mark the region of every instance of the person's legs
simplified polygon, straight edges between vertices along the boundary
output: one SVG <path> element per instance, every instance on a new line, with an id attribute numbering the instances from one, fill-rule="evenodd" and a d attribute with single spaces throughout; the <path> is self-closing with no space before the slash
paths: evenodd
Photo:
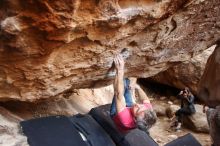
<path id="1" fill-rule="evenodd" d="M 182 108 L 176 111 L 178 112 L 175 113 L 177 120 L 177 122 L 181 122 L 182 118 Z"/>
<path id="2" fill-rule="evenodd" d="M 180 109 L 175 113 L 177 120 L 175 121 L 175 125 L 173 126 L 176 126 L 175 129 L 176 130 L 178 131 L 178 129 L 179 131 L 182 125 L 182 108 Z"/>
<path id="3" fill-rule="evenodd" d="M 186 108 L 182 108 L 178 110 L 175 114 L 177 117 L 178 122 L 181 122 L 182 121 L 182 117 L 185 115 L 190 115 L 191 113 L 192 112 L 188 109 Z"/>
<path id="4" fill-rule="evenodd" d="M 190 115 L 191 113 L 191 111 L 187 108 L 182 108 L 178 110 L 175 114 L 177 118 L 177 123 L 176 130 L 179 130 L 181 128 L 182 124 L 182 119 L 184 115 Z"/>
<path id="5" fill-rule="evenodd" d="M 124 81 L 124 95 L 126 103 L 126 107 L 132 107 L 134 103 L 133 103 L 131 91 L 130 86 L 130 80 L 127 78 L 125 78 Z"/>

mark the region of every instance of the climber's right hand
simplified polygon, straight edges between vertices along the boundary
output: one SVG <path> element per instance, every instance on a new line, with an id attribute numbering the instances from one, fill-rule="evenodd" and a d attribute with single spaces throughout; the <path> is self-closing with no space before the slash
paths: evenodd
<path id="1" fill-rule="evenodd" d="M 116 55 L 114 58 L 114 62 L 115 66 L 117 72 L 122 72 L 123 71 L 124 73 L 124 61 L 123 57 L 119 54 L 120 55 Z"/>

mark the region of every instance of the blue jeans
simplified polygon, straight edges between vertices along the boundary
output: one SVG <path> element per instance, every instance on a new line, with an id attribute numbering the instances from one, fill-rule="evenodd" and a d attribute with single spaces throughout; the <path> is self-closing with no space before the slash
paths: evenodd
<path id="1" fill-rule="evenodd" d="M 131 92 L 129 86 L 130 84 L 130 80 L 127 78 L 125 78 L 124 81 L 124 94 L 126 105 L 126 107 L 132 107 L 134 103 L 133 102 Z M 117 113 L 116 106 L 116 102 L 115 95 L 114 95 L 111 106 L 110 111 L 110 116 L 112 117 L 116 115 Z"/>

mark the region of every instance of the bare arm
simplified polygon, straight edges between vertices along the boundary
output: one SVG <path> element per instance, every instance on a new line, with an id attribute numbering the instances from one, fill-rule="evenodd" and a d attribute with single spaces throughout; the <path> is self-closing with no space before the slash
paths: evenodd
<path id="1" fill-rule="evenodd" d="M 136 85 L 136 88 L 138 95 L 139 100 L 143 103 L 150 103 L 150 101 L 148 97 L 141 87 L 138 85 Z"/>
<path id="2" fill-rule="evenodd" d="M 135 94 L 135 88 L 137 84 L 136 81 L 137 83 L 137 78 L 131 77 L 127 78 L 130 80 L 130 85 L 129 86 L 132 98 L 133 103 L 135 104 L 137 100 Z"/>
<path id="3" fill-rule="evenodd" d="M 205 112 L 207 111 L 209 107 L 205 104 L 203 106 L 203 113 L 207 113 Z"/>
<path id="4" fill-rule="evenodd" d="M 116 106 L 117 112 L 119 112 L 123 110 L 126 106 L 126 104 L 124 96 L 124 85 L 123 81 L 124 75 L 124 61 L 121 55 L 117 55 L 114 59 L 115 66 L 116 70 L 116 74 L 114 84 L 114 92 L 116 99 Z"/>

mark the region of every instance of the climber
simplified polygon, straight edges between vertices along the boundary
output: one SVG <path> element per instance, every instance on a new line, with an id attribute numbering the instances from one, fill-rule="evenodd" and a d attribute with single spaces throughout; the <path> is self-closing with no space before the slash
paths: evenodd
<path id="1" fill-rule="evenodd" d="M 138 128 L 144 131 L 148 134 L 149 134 L 148 130 L 152 127 L 152 125 L 156 123 L 156 118 L 157 118 L 156 114 L 153 110 L 152 106 L 149 99 L 145 93 L 136 82 L 136 80 L 131 78 L 127 79 L 129 78 L 124 79 L 124 60 L 121 55 L 117 55 L 114 59 L 115 68 L 116 70 L 116 74 L 114 82 L 114 95 L 110 111 L 110 114 L 119 131 L 123 132 L 127 132 L 132 129 L 137 128 Z M 135 88 L 137 90 L 141 103 L 142 104 L 138 104 L 134 102 L 134 92 Z"/>
<path id="2" fill-rule="evenodd" d="M 184 115 L 191 115 L 195 113 L 196 111 L 194 105 L 194 97 L 192 93 L 190 91 L 188 87 L 185 87 L 184 90 L 180 91 L 180 94 L 179 92 L 178 96 L 181 100 L 181 107 L 180 109 L 176 111 L 175 115 L 176 117 L 176 121 L 173 123 L 172 123 L 171 127 L 176 126 L 175 129 L 176 130 L 180 130 L 182 125 L 182 119 Z"/>

